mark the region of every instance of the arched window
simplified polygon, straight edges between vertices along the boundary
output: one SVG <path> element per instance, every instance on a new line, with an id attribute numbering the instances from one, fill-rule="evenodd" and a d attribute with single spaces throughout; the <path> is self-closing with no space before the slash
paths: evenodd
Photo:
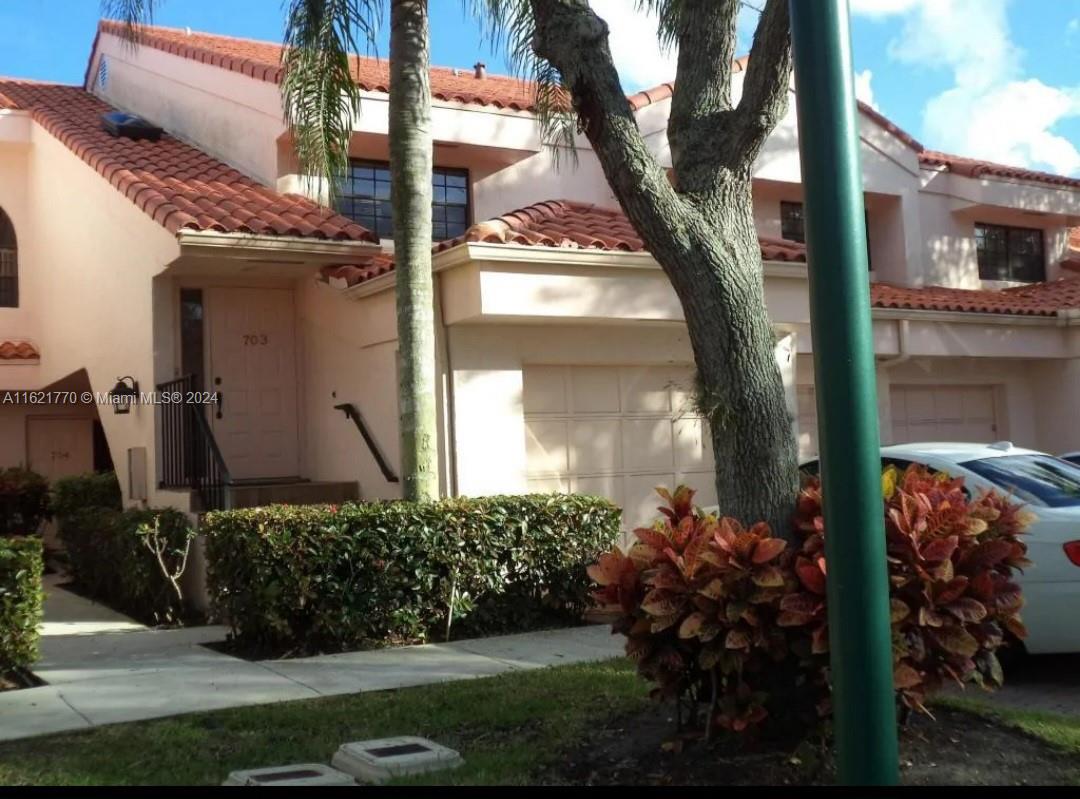
<path id="1" fill-rule="evenodd" d="M 18 273 L 17 242 L 13 224 L 5 212 L 0 208 L 0 307 L 18 307 Z"/>

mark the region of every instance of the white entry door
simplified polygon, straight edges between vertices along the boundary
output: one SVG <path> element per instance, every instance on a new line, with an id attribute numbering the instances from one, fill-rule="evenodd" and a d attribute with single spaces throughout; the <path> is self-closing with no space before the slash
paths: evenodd
<path id="1" fill-rule="evenodd" d="M 893 385 L 890 390 L 893 443 L 931 442 L 936 441 L 977 442 L 990 443 L 1000 438 L 995 390 L 993 386 L 941 386 Z"/>
<path id="2" fill-rule="evenodd" d="M 535 366 L 524 369 L 524 402 L 529 490 L 585 493 L 607 497 L 623 508 L 624 528 L 649 525 L 656 517 L 660 500 L 654 490 L 659 484 L 671 489 L 682 482 L 697 490 L 696 501 L 703 506 L 716 503 L 711 444 L 704 420 L 691 407 L 692 368 L 688 366 Z"/>
<path id="3" fill-rule="evenodd" d="M 293 477 L 298 474 L 298 437 L 294 298 L 291 289 L 229 288 L 208 289 L 209 378 L 207 389 L 218 392 L 220 403 L 210 413 L 215 437 L 232 479 L 251 479 Z"/>

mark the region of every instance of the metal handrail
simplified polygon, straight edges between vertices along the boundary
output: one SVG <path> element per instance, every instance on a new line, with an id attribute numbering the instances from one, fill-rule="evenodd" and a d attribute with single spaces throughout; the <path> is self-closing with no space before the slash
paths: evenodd
<path id="1" fill-rule="evenodd" d="M 358 429 L 385 480 L 391 483 L 399 483 L 399 478 L 390 466 L 368 429 L 356 405 L 352 403 L 342 403 L 334 406 L 335 410 L 342 410 L 347 419 L 352 420 Z"/>
<path id="2" fill-rule="evenodd" d="M 224 459 L 205 415 L 203 406 L 184 402 L 161 403 L 162 423 L 162 487 L 189 487 L 198 492 L 204 510 L 221 510 L 227 506 L 227 489 L 232 481 Z M 194 389 L 194 376 L 189 374 L 158 385 L 158 392 L 183 392 L 185 396 Z"/>

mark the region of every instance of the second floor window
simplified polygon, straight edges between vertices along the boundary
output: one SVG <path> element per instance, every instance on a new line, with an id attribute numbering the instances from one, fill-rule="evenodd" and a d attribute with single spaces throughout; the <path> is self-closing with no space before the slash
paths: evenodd
<path id="1" fill-rule="evenodd" d="M 988 280 L 1035 282 L 1045 280 L 1045 268 L 1043 230 L 1037 229 L 1011 227 L 975 222 L 975 234 L 980 279 Z"/>
<path id="2" fill-rule="evenodd" d="M 781 213 L 781 235 L 783 239 L 805 243 L 805 230 L 804 207 L 802 202 L 781 201 L 780 205 Z M 869 241 L 869 215 L 866 211 L 864 218 L 867 235 L 867 259 L 868 267 L 872 269 Z"/>
<path id="3" fill-rule="evenodd" d="M 780 205 L 781 213 L 781 228 L 782 238 L 787 240 L 805 243 L 805 229 L 803 209 L 803 203 L 782 201 Z"/>
<path id="4" fill-rule="evenodd" d="M 390 172 L 386 162 L 354 161 L 350 164 L 349 174 L 342 184 L 337 202 L 337 211 L 375 233 L 381 238 L 393 238 L 393 229 L 390 196 Z M 432 238 L 437 242 L 463 235 L 469 225 L 468 170 L 436 167 L 433 171 L 432 185 L 433 197 L 432 209 L 433 221 Z"/>

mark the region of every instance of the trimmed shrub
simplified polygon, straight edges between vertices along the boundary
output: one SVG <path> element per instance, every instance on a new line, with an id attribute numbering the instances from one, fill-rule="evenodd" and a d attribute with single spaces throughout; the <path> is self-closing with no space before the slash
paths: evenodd
<path id="1" fill-rule="evenodd" d="M 16 467 L 0 470 L 0 536 L 21 536 L 38 534 L 41 522 L 49 518 L 49 488 L 47 480 L 39 474 L 28 469 Z"/>
<path id="2" fill-rule="evenodd" d="M 585 566 L 616 541 L 620 526 L 620 510 L 604 499 L 569 495 L 529 495 L 449 499 L 431 503 L 404 502 L 350 503 L 340 506 L 276 506 L 209 513 L 200 530 L 206 533 L 209 587 L 216 607 L 242 645 L 265 651 L 302 653 L 336 651 L 367 645 L 414 642 L 444 637 L 449 629 L 475 634 L 579 620 L 590 598 Z"/>
<path id="3" fill-rule="evenodd" d="M 64 517 L 68 517 L 79 511 L 91 508 L 104 508 L 118 511 L 122 509 L 122 498 L 119 483 L 114 472 L 92 473 L 57 479 L 52 486 L 52 510 L 62 525 Z"/>
<path id="4" fill-rule="evenodd" d="M 16 668 L 27 667 L 36 660 L 38 652 L 38 625 L 41 619 L 43 597 L 42 584 L 43 562 L 41 539 L 29 537 L 15 538 L 0 538 L 0 676 Z"/>
<path id="5" fill-rule="evenodd" d="M 588 569 L 598 588 L 596 599 L 619 614 L 613 628 L 627 636 L 626 650 L 643 677 L 656 684 L 654 697 L 680 699 L 679 707 L 704 708 L 704 729 L 743 731 L 776 715 L 789 723 L 801 715 L 808 725 L 830 713 L 825 556 L 820 484 L 814 479 L 801 491 L 796 512 L 797 548 L 773 536 L 765 523 L 746 530 L 734 519 L 709 517 L 692 504 L 693 490 L 680 486 L 673 495 L 660 490 L 669 505 L 653 528 L 635 530 L 638 540 L 627 554 L 615 549 Z M 904 709 L 926 712 L 925 699 L 947 681 L 999 687 L 1003 675 L 996 654 L 1006 631 L 1022 639 L 1026 633 L 1018 615 L 1023 601 L 1013 572 L 1029 564 L 1021 537 L 1033 516 L 996 492 L 969 500 L 961 481 L 913 465 L 903 473 L 887 468 L 882 481 L 891 598 L 894 681 L 898 701 Z"/>
<path id="6" fill-rule="evenodd" d="M 177 623 L 188 617 L 187 610 L 145 539 L 149 530 L 157 530 L 168 556 L 185 550 L 194 533 L 186 516 L 175 509 L 130 509 L 122 511 L 107 507 L 89 506 L 60 517 L 60 535 L 67 552 L 71 573 L 78 587 L 89 596 L 137 619 L 154 624 Z"/>

